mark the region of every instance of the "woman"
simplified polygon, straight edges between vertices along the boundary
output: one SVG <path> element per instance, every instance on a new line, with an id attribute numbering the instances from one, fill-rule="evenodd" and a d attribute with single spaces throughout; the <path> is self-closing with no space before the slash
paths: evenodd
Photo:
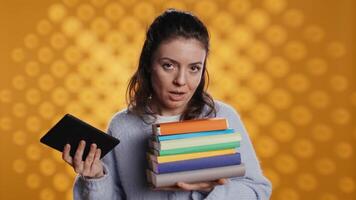
<path id="1" fill-rule="evenodd" d="M 100 161 L 100 149 L 97 149 L 95 144 L 91 144 L 91 151 L 84 162 L 81 158 L 86 143 L 82 140 L 73 159 L 69 156 L 70 146 L 66 145 L 63 154 L 63 159 L 72 166 L 79 175 L 76 179 L 74 187 L 74 199 L 81 199 L 231 199 L 269 199 L 271 192 L 271 184 L 263 175 L 252 145 L 239 117 L 233 108 L 221 102 L 214 101 L 205 90 L 207 79 L 206 62 L 209 50 L 209 37 L 207 29 L 198 18 L 189 13 L 169 9 L 155 19 L 147 31 L 146 38 L 141 54 L 137 71 L 131 79 L 127 90 L 129 107 L 118 113 L 112 118 L 107 133 L 120 139 L 121 143 Z M 147 149 L 147 142 L 152 132 L 151 127 L 152 123 L 202 118 L 208 117 L 223 117 L 228 119 L 230 127 L 241 133 L 242 138 L 240 150 L 242 157 L 242 161 L 246 167 L 246 176 L 237 178 L 223 179 L 210 182 L 192 183 L 177 183 L 177 187 L 161 188 L 153 190 L 149 188 L 145 175 L 146 163 L 145 153 Z"/>

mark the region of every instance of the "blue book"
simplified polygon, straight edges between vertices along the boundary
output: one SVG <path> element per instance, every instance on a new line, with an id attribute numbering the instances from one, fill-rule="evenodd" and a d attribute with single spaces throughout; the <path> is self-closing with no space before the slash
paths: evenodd
<path id="1" fill-rule="evenodd" d="M 226 134 L 230 134 L 235 133 L 235 130 L 233 129 L 224 129 L 226 130 L 208 131 L 202 132 L 198 132 L 183 134 L 168 135 L 162 136 L 156 136 L 158 141 L 172 140 L 179 139 L 190 138 L 206 136 L 219 135 Z"/>
<path id="2" fill-rule="evenodd" d="M 153 161 L 149 161 L 149 164 L 151 168 L 155 173 L 159 174 L 177 172 L 187 171 L 194 170 L 220 167 L 233 165 L 237 165 L 241 164 L 241 158 L 240 153 L 234 153 L 236 154 L 231 154 L 218 156 L 214 156 L 205 158 L 194 159 L 179 161 L 163 163 L 157 163 Z"/>

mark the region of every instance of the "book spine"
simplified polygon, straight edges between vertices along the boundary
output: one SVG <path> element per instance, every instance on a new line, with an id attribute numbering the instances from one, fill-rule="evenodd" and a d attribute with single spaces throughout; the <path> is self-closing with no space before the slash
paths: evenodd
<path id="1" fill-rule="evenodd" d="M 209 145 L 200 146 L 196 146 L 187 148 L 179 148 L 175 149 L 163 150 L 158 151 L 160 156 L 170 155 L 179 154 L 192 153 L 208 151 L 220 150 L 227 149 L 236 148 L 240 146 L 240 142 L 238 141 L 235 142 L 221 143 Z"/>
<path id="2" fill-rule="evenodd" d="M 173 162 L 183 160 L 195 159 L 209 157 L 222 155 L 226 155 L 238 153 L 236 149 L 227 149 L 225 150 L 220 150 L 203 152 L 191 153 L 186 154 L 182 154 L 166 156 L 156 156 L 152 154 L 147 153 L 147 159 L 150 160 L 160 163 Z"/>
<path id="3" fill-rule="evenodd" d="M 241 164 L 241 160 L 240 153 L 236 153 L 236 154 L 217 156 L 195 159 L 172 162 L 164 163 L 159 164 L 155 162 L 152 162 L 152 168 L 151 168 L 154 172 L 159 174 L 166 173 L 195 170 L 208 168 L 212 168 L 225 166 L 236 165 Z"/>
<path id="4" fill-rule="evenodd" d="M 150 170 L 147 170 L 147 175 L 149 180 L 151 180 L 154 187 L 163 187 L 174 186 L 178 182 L 185 182 L 190 183 L 206 181 L 213 181 L 222 178 L 240 177 L 244 176 L 245 172 L 245 167 L 244 163 L 239 165 L 234 165 L 222 167 L 204 169 L 187 171 L 181 172 L 176 172 L 164 174 L 157 174 Z"/>
<path id="5" fill-rule="evenodd" d="M 163 141 L 159 143 L 159 150 L 164 150 L 180 148 L 184 148 L 196 146 L 210 145 L 219 143 L 223 143 L 236 141 L 240 141 L 241 140 L 241 136 L 238 132 L 233 134 L 217 135 L 200 137 L 194 138 L 190 138 L 175 140 Z"/>
<path id="6" fill-rule="evenodd" d="M 207 136 L 220 135 L 226 134 L 230 134 L 235 133 L 234 129 L 227 129 L 225 130 L 208 131 L 202 132 L 189 133 L 183 134 L 167 135 L 159 136 L 155 136 L 157 137 L 157 141 L 163 141 L 180 139 L 191 138 Z"/>
<path id="7" fill-rule="evenodd" d="M 158 125 L 153 126 L 157 128 L 156 129 L 153 134 L 164 135 L 179 134 L 195 132 L 209 131 L 218 130 L 223 130 L 228 128 L 228 122 L 226 119 L 220 118 L 209 118 L 211 119 L 193 120 L 189 120 L 181 122 L 162 123 Z"/>

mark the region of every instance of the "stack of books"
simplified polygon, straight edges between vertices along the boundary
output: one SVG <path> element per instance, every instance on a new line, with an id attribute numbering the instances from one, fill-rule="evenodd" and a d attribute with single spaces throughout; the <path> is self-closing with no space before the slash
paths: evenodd
<path id="1" fill-rule="evenodd" d="M 185 182 L 190 183 L 208 181 L 213 181 L 221 178 L 238 177 L 245 175 L 245 167 L 241 160 L 241 156 L 237 149 L 240 145 L 241 135 L 234 130 L 228 128 L 228 123 L 227 119 L 221 118 L 208 118 L 210 119 L 189 120 L 177 122 L 172 122 L 156 124 L 152 124 L 152 137 L 149 142 L 149 150 L 147 154 L 149 169 L 147 169 L 147 177 L 149 184 L 155 187 L 161 187 L 174 186 L 178 182 Z"/>

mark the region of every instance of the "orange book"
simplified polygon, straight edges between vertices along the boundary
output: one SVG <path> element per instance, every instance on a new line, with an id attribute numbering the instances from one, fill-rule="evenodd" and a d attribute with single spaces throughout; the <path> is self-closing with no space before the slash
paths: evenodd
<path id="1" fill-rule="evenodd" d="M 153 133 L 153 134 L 158 135 L 165 135 L 180 134 L 196 132 L 207 131 L 223 130 L 228 128 L 228 123 L 227 119 L 223 118 L 208 118 L 206 119 L 188 120 L 176 122 L 169 122 L 156 124 L 152 125 Z"/>

